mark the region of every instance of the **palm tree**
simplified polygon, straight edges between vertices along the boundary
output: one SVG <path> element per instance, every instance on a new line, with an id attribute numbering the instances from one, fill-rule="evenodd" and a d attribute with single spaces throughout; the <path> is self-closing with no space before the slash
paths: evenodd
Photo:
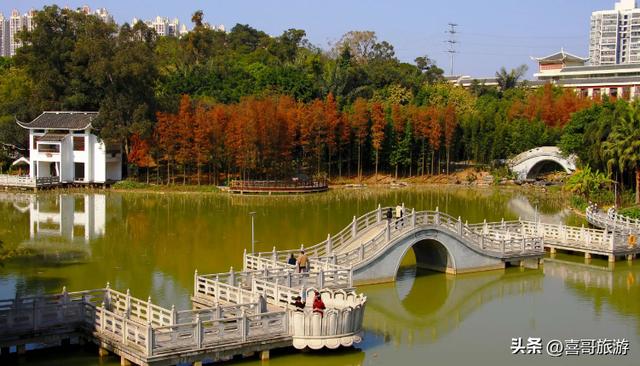
<path id="1" fill-rule="evenodd" d="M 501 90 L 503 91 L 514 88 L 518 85 L 518 81 L 522 78 L 527 71 L 529 66 L 523 64 L 517 68 L 508 72 L 503 66 L 496 74 L 496 80 Z"/>
<path id="2" fill-rule="evenodd" d="M 629 107 L 627 113 L 620 118 L 617 123 L 613 126 L 611 131 L 603 145 L 603 154 L 607 159 L 607 165 L 609 169 L 617 165 L 622 173 L 626 168 L 635 170 L 636 186 L 636 204 L 640 204 L 640 102 L 633 102 Z"/>

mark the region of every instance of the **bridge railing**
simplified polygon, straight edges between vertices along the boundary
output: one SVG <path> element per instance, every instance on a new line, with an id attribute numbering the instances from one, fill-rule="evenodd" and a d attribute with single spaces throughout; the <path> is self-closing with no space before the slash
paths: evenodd
<path id="1" fill-rule="evenodd" d="M 384 207 L 379 206 L 376 210 L 367 213 L 357 218 L 354 216 L 353 221 L 339 232 L 333 236 L 329 235 L 327 239 L 309 247 L 301 247 L 309 257 L 325 257 L 329 256 L 335 251 L 339 251 L 355 238 L 358 234 L 374 225 L 379 224 L 383 219 L 385 213 L 390 207 Z M 291 253 L 295 256 L 299 253 L 299 249 L 276 251 L 255 253 L 254 256 L 265 258 L 272 257 L 273 260 L 286 263 Z M 275 260 L 273 257 L 275 252 Z"/>
<path id="2" fill-rule="evenodd" d="M 104 289 L 92 290 L 77 292 L 68 292 L 64 288 L 62 293 L 58 294 L 27 296 L 19 296 L 13 299 L 0 300 L 0 338 L 27 332 L 38 332 L 48 328 L 76 324 L 82 324 L 84 320 L 84 304 L 101 301 L 104 296 Z"/>
<path id="3" fill-rule="evenodd" d="M 489 231 L 485 234 L 474 229 L 474 225 L 463 224 L 461 220 L 437 211 L 424 211 L 411 213 L 403 218 L 391 221 L 381 232 L 369 241 L 350 251 L 338 254 L 336 258 L 337 263 L 341 265 L 352 266 L 374 256 L 388 244 L 397 238 L 414 229 L 418 226 L 425 226 L 432 225 L 448 231 L 466 239 L 467 244 L 482 252 L 489 253 L 502 258 L 534 253 L 539 254 L 543 252 L 543 244 L 541 236 L 521 235 L 500 230 Z"/>
<path id="4" fill-rule="evenodd" d="M 250 315 L 245 313 L 238 317 L 210 320 L 205 320 L 197 318 L 194 322 L 156 328 L 152 329 L 152 354 L 157 355 L 171 353 L 185 350 L 200 349 L 225 344 L 239 344 L 249 341 L 267 340 L 288 335 L 288 318 L 285 311 Z"/>
<path id="5" fill-rule="evenodd" d="M 587 220 L 590 224 L 608 231 L 612 231 L 612 230 L 624 232 L 628 234 L 636 234 L 640 233 L 640 220 L 631 218 L 618 214 L 614 208 L 610 208 L 607 212 L 602 211 L 592 204 L 586 208 L 586 216 Z"/>
<path id="6" fill-rule="evenodd" d="M 224 283 L 208 277 L 199 276 L 196 274 L 195 278 L 194 293 L 194 297 L 200 297 L 214 303 L 219 303 L 242 304 L 259 302 L 259 295 L 249 290 Z"/>
<path id="7" fill-rule="evenodd" d="M 134 319 L 143 324 L 151 323 L 154 326 L 162 326 L 175 324 L 177 315 L 175 309 L 169 310 L 152 303 L 150 298 L 146 301 L 131 296 L 129 290 L 123 293 L 112 289 L 107 285 L 104 303 L 106 308 L 113 313 L 122 315 L 128 319 Z"/>

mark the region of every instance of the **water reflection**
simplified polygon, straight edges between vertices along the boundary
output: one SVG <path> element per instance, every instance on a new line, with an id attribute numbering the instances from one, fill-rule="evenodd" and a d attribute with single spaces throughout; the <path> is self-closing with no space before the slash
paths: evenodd
<path id="1" fill-rule="evenodd" d="M 497 300 L 510 296 L 529 296 L 533 293 L 542 291 L 544 277 L 541 270 L 530 270 L 520 273 L 516 271 L 496 271 L 455 276 L 412 268 L 404 268 L 399 274 L 397 283 L 372 286 L 364 288 L 368 298 L 367 309 L 365 315 L 365 325 L 377 334 L 394 343 L 428 343 L 437 342 L 440 338 L 454 330 L 473 312 Z"/>

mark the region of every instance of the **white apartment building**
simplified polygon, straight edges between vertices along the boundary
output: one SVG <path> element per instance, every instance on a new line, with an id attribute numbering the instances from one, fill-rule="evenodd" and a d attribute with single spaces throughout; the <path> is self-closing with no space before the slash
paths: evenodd
<path id="1" fill-rule="evenodd" d="M 637 8 L 636 0 L 619 0 L 615 5 L 614 10 L 605 10 L 593 12 L 591 17 L 590 36 L 589 55 L 591 66 L 635 63 L 640 62 L 640 9 Z"/>
<path id="2" fill-rule="evenodd" d="M 0 13 L 0 57 L 10 57 L 10 38 L 9 19 L 4 17 L 4 14 Z"/>
<path id="3" fill-rule="evenodd" d="M 17 122 L 19 126 L 29 130 L 29 152 L 30 178 L 58 177 L 59 182 L 66 183 L 103 183 L 121 180 L 122 158 L 121 146 L 108 145 L 91 132 L 92 128 L 92 121 L 98 116 L 98 112 L 44 112 L 30 123 Z"/>
<path id="4" fill-rule="evenodd" d="M 169 18 L 157 16 L 153 21 L 149 20 L 143 21 L 146 25 L 156 31 L 157 35 L 162 36 L 169 36 L 178 37 L 182 35 L 181 32 L 179 19 L 175 18 L 173 20 L 169 20 Z M 133 17 L 132 24 L 133 26 L 141 20 Z M 183 25 L 184 29 L 186 27 Z"/>
<path id="5" fill-rule="evenodd" d="M 13 9 L 9 21 L 9 56 L 15 56 L 17 49 L 21 47 L 22 43 L 18 40 L 17 36 L 18 32 L 20 32 L 24 30 L 29 31 L 33 30 L 34 24 L 33 20 L 35 13 L 34 8 L 25 14 L 20 14 L 19 10 Z"/>

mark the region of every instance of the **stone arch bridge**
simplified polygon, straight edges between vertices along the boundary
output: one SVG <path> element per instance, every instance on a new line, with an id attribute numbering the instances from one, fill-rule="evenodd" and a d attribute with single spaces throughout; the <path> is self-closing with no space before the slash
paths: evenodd
<path id="1" fill-rule="evenodd" d="M 535 148 L 522 153 L 509 160 L 507 164 L 513 173 L 517 174 L 519 180 L 532 179 L 542 173 L 551 171 L 559 166 L 567 173 L 571 173 L 576 170 L 576 155 L 564 156 L 558 147 L 549 146 Z"/>

